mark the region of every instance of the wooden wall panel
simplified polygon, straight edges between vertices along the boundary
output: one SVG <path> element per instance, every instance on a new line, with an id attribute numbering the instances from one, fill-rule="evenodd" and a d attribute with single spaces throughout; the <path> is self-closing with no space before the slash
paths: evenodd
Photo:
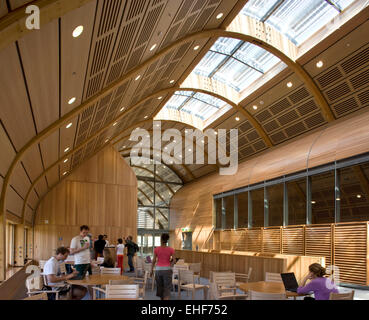
<path id="1" fill-rule="evenodd" d="M 368 285 L 367 273 L 368 261 L 367 251 L 368 239 L 368 223 L 350 223 L 346 224 L 341 224 L 334 227 L 334 265 L 339 268 L 339 277 L 341 282 L 346 283 L 352 283 L 364 285 Z"/>
<path id="2" fill-rule="evenodd" d="M 5 176 L 13 159 L 15 156 L 15 152 L 2 126 L 0 126 L 0 146 L 1 150 L 0 155 L 0 173 L 4 176 Z"/>
<path id="3" fill-rule="evenodd" d="M 5 1 L 0 1 L 0 18 L 6 15 L 8 12 L 7 6 Z"/>
<path id="4" fill-rule="evenodd" d="M 23 203 L 23 199 L 15 192 L 13 188 L 9 187 L 7 193 L 6 198 L 5 200 L 7 204 L 7 210 L 21 217 L 22 213 Z"/>
<path id="5" fill-rule="evenodd" d="M 94 238 L 101 234 L 107 234 L 113 243 L 120 237 L 131 235 L 135 237 L 137 233 L 137 181 L 134 173 L 128 165 L 112 147 L 109 146 L 89 160 L 54 188 L 41 202 L 37 212 L 35 224 L 35 245 L 34 256 L 35 260 L 45 259 L 52 255 L 55 248 L 62 245 L 69 246 L 71 239 L 79 233 L 79 226 L 87 223 Z"/>

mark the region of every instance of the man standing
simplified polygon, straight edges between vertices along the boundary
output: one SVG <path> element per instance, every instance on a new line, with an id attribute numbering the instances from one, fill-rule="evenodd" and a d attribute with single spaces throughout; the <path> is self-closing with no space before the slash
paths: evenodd
<path id="1" fill-rule="evenodd" d="M 108 239 L 107 241 L 108 236 L 106 234 L 102 237 L 104 237 L 103 240 L 105 240 L 106 243 L 105 246 L 108 247 L 110 246 Z"/>
<path id="2" fill-rule="evenodd" d="M 89 232 L 89 227 L 85 225 L 80 227 L 80 234 L 72 239 L 70 247 L 71 252 L 74 256 L 75 264 L 75 268 L 78 272 L 78 278 L 81 279 L 84 277 L 87 271 L 92 274 L 91 266 L 90 261 L 91 261 L 90 256 L 90 240 L 87 236 Z"/>
<path id="3" fill-rule="evenodd" d="M 133 240 L 132 236 L 128 236 L 126 240 L 125 239 L 126 243 L 127 251 L 128 263 L 130 268 L 129 272 L 134 272 L 133 258 L 135 254 L 139 249 L 138 246 Z"/>

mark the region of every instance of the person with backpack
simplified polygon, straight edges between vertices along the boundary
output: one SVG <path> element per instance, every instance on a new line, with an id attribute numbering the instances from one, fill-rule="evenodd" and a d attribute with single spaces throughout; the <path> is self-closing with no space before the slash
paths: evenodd
<path id="1" fill-rule="evenodd" d="M 130 270 L 127 272 L 134 272 L 133 258 L 136 252 L 140 250 L 139 249 L 138 245 L 134 242 L 132 236 L 128 236 L 126 240 L 125 239 L 126 244 L 128 261 L 128 266 L 129 264 Z"/>

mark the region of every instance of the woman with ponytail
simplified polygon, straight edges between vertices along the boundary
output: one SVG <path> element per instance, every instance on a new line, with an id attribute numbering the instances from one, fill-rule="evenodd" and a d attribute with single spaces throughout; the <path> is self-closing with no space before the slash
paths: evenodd
<path id="1" fill-rule="evenodd" d="M 305 294 L 313 291 L 316 300 L 329 300 L 330 292 L 337 293 L 339 292 L 336 286 L 328 277 L 324 277 L 326 274 L 326 269 L 319 264 L 315 263 L 309 266 L 309 272 L 307 276 L 303 280 L 300 287 L 296 290 L 298 294 Z M 306 285 L 307 280 L 311 281 Z"/>

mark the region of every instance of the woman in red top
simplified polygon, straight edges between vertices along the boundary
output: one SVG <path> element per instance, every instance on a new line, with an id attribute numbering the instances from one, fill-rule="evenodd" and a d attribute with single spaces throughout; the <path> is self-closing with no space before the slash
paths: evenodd
<path id="1" fill-rule="evenodd" d="M 154 253 L 154 257 L 152 263 L 152 269 L 154 269 L 156 263 L 156 272 L 155 274 L 157 287 L 157 291 L 156 295 L 162 299 L 160 300 L 169 300 L 172 286 L 172 267 L 174 263 L 175 259 L 174 254 L 175 253 L 174 249 L 166 245 L 169 239 L 169 234 L 162 234 L 161 239 L 161 246 L 155 248 Z"/>

